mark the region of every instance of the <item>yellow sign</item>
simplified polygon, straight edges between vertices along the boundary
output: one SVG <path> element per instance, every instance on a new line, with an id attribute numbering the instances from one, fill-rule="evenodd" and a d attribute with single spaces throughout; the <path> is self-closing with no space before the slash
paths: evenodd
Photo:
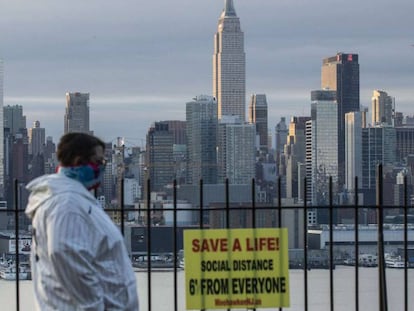
<path id="1" fill-rule="evenodd" d="M 287 228 L 275 229 L 217 229 L 195 230 L 190 229 L 184 231 L 185 282 L 186 290 L 186 310 L 238 308 L 262 308 L 289 307 L 290 303 L 289 296 L 288 243 Z"/>

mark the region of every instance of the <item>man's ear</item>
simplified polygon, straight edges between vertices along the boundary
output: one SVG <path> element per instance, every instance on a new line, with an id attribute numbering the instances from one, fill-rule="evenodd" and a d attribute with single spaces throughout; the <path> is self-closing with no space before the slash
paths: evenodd
<path id="1" fill-rule="evenodd" d="M 78 166 L 83 164 L 82 158 L 80 156 L 76 156 L 73 161 L 72 164 L 74 166 Z"/>

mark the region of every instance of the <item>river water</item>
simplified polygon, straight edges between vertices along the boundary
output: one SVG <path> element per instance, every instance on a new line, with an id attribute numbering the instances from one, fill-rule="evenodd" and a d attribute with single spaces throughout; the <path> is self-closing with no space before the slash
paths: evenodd
<path id="1" fill-rule="evenodd" d="M 345 311 L 355 310 L 355 267 L 337 266 L 334 272 L 334 308 L 338 311 Z M 170 272 L 152 272 L 151 277 L 151 290 L 152 294 L 151 305 L 151 311 L 174 311 L 174 274 Z M 308 294 L 309 310 L 320 311 L 330 310 L 330 297 L 329 270 L 312 269 L 308 273 Z M 359 268 L 359 309 L 365 311 L 378 311 L 378 268 Z M 388 311 L 404 311 L 404 269 L 387 269 L 386 273 L 388 297 Z M 299 311 L 304 311 L 304 270 L 290 270 L 290 294 L 291 306 L 282 310 Z M 11 281 L 0 280 L 0 311 L 16 311 L 16 287 L 15 282 Z M 34 310 L 33 304 L 32 281 L 20 281 L 20 311 L 26 311 Z M 137 277 L 141 311 L 148 311 L 148 280 L 146 272 L 136 272 Z M 178 311 L 185 310 L 184 271 L 179 271 L 177 275 L 178 293 Z M 409 269 L 408 274 L 409 310 L 414 310 L 414 298 L 412 294 L 414 290 L 414 269 Z M 280 310 L 276 308 L 267 310 Z"/>

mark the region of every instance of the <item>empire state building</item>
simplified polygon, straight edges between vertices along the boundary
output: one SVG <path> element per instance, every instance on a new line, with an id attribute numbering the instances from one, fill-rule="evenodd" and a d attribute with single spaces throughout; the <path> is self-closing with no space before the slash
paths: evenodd
<path id="1" fill-rule="evenodd" d="M 246 79 L 245 68 L 244 35 L 240 27 L 240 21 L 236 14 L 232 0 L 225 0 L 225 5 L 218 22 L 218 30 L 214 37 L 213 74 L 213 96 L 216 98 L 218 107 L 218 118 L 220 119 L 225 115 L 235 115 L 240 116 L 242 122 L 245 122 L 245 83 Z"/>

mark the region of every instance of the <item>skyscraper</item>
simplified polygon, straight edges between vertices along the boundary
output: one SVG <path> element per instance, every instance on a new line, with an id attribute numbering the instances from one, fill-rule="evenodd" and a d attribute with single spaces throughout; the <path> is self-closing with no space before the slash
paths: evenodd
<path id="1" fill-rule="evenodd" d="M 173 134 L 169 130 L 168 123 L 162 122 L 156 122 L 149 130 L 147 134 L 147 139 L 146 154 L 147 158 L 146 161 L 147 177 L 149 177 L 151 182 L 151 191 L 161 191 L 166 189 L 164 187 L 172 183 L 174 179 L 173 147 Z"/>
<path id="2" fill-rule="evenodd" d="M 15 135 L 21 131 L 19 130 L 26 129 L 26 118 L 23 114 L 23 107 L 20 105 L 16 105 L 12 106 L 8 105 L 3 108 L 3 116 L 4 128 L 8 128 L 10 129 L 10 133 L 11 135 Z"/>
<path id="3" fill-rule="evenodd" d="M 394 102 L 394 98 L 390 96 L 385 92 L 380 90 L 374 90 L 372 98 L 372 125 L 386 124 L 387 125 L 393 125 L 393 115 L 395 103 Z"/>
<path id="4" fill-rule="evenodd" d="M 397 143 L 396 130 L 394 127 L 385 125 L 386 126 L 379 126 L 363 128 L 362 133 L 362 188 L 376 190 L 376 183 L 377 165 L 382 163 L 385 172 L 387 166 L 393 167 L 396 162 L 397 154 Z"/>
<path id="5" fill-rule="evenodd" d="M 20 183 L 22 182 L 24 183 L 29 181 L 28 166 L 29 163 L 28 158 L 28 149 L 27 128 L 18 133 L 14 136 L 13 146 L 11 152 L 11 173 L 10 175 L 14 181 L 16 178 Z"/>
<path id="6" fill-rule="evenodd" d="M 345 178 L 345 114 L 349 112 L 360 110 L 360 94 L 359 71 L 358 54 L 352 54 L 338 53 L 334 56 L 323 59 L 323 62 L 321 72 L 321 88 L 327 90 L 336 91 L 336 100 L 338 107 L 338 114 L 337 118 L 338 126 L 338 155 L 339 167 L 338 175 L 340 187 L 344 184 Z"/>
<path id="7" fill-rule="evenodd" d="M 256 130 L 256 134 L 258 138 L 258 143 L 256 147 L 260 150 L 265 154 L 267 153 L 268 149 L 268 109 L 267 102 L 265 94 L 252 94 L 251 97 L 248 109 L 248 116 L 249 120 L 248 120 L 250 124 L 255 124 Z"/>
<path id="8" fill-rule="evenodd" d="M 166 124 L 167 124 L 169 132 L 171 132 L 173 136 L 173 144 L 176 145 L 185 145 L 187 144 L 186 139 L 186 121 L 178 120 L 166 120 L 162 122 Z"/>
<path id="9" fill-rule="evenodd" d="M 89 93 L 81 93 L 78 92 L 74 93 L 66 93 L 66 110 L 64 120 L 64 133 L 77 132 L 90 133 L 89 118 Z"/>
<path id="10" fill-rule="evenodd" d="M 306 121 L 305 129 L 306 149 L 306 156 L 305 160 L 306 168 L 306 186 L 304 184 L 304 189 L 306 188 L 306 198 L 302 198 L 311 204 L 313 196 L 312 178 L 313 174 L 312 173 L 312 164 L 313 166 L 312 159 L 312 151 L 313 151 L 312 147 L 314 143 L 313 140 L 314 138 L 312 134 L 314 132 L 314 128 L 313 123 L 311 118 L 310 120 Z"/>
<path id="11" fill-rule="evenodd" d="M 240 27 L 240 21 L 236 14 L 232 0 L 225 0 L 225 6 L 219 19 L 218 24 L 218 29 L 214 37 L 213 72 L 213 96 L 217 99 L 218 109 L 218 118 L 221 119 L 223 115 L 234 115 L 239 116 L 244 123 L 245 119 L 245 66 L 244 35 Z"/>
<path id="12" fill-rule="evenodd" d="M 27 150 L 28 142 L 26 124 L 26 119 L 23 113 L 23 107 L 20 105 L 16 105 L 12 106 L 8 105 L 2 108 L 3 119 L 2 117 L 3 126 L 2 129 L 3 144 L 1 144 L 3 149 L 3 164 L 1 167 L 3 171 L 2 176 L 4 196 L 6 199 L 10 207 L 14 206 L 13 189 L 13 182 L 16 178 L 20 182 L 24 182 L 28 181 L 27 171 L 28 161 Z"/>
<path id="13" fill-rule="evenodd" d="M 296 117 L 292 117 L 289 126 L 289 132 L 286 143 L 284 149 L 285 149 L 286 171 L 286 198 L 297 198 L 301 195 L 298 191 L 299 187 L 299 183 L 304 182 L 298 178 L 299 174 L 299 169 L 302 165 L 304 170 L 306 169 L 305 165 L 306 155 L 306 124 L 310 119 L 310 117 L 298 117 L 294 116 Z"/>
<path id="14" fill-rule="evenodd" d="M 355 177 L 357 177 L 360 182 L 362 179 L 362 139 L 363 117 L 363 112 L 350 112 L 345 115 L 345 164 L 346 162 L 345 171 L 345 188 L 350 192 L 355 191 Z"/>
<path id="15" fill-rule="evenodd" d="M 58 164 L 57 158 L 56 155 L 56 145 L 53 141 L 53 139 L 51 136 L 47 136 L 45 146 L 43 150 L 43 154 L 45 165 L 45 174 L 49 174 L 54 173 Z"/>
<path id="16" fill-rule="evenodd" d="M 342 116 L 351 111 L 359 111 L 360 103 L 359 91 L 360 87 L 359 82 L 359 71 L 358 54 L 350 54 L 338 53 L 334 56 L 323 59 L 321 78 L 321 85 L 322 89 L 326 89 L 336 91 L 336 95 L 339 111 Z M 344 119 L 340 122 L 344 125 Z"/>
<path id="17" fill-rule="evenodd" d="M 333 187 L 334 194 L 338 191 L 338 166 L 339 150 L 337 149 L 338 143 L 338 122 L 337 115 L 338 105 L 336 101 L 336 91 L 318 90 L 311 92 L 311 97 L 312 105 L 311 109 L 312 123 L 312 185 L 313 187 L 312 192 L 313 196 L 312 201 L 312 205 L 323 205 L 328 203 L 329 187 L 329 177 L 332 177 Z"/>
<path id="18" fill-rule="evenodd" d="M 31 178 L 35 178 L 35 177 L 43 175 L 45 172 L 45 162 L 48 162 L 43 155 L 45 146 L 45 128 L 40 128 L 40 121 L 35 121 L 32 128 L 28 128 L 28 151 L 31 170 L 30 169 Z"/>
<path id="19" fill-rule="evenodd" d="M 404 125 L 406 126 L 396 127 L 396 138 L 397 158 L 398 162 L 402 163 L 405 162 L 410 155 L 414 155 L 414 125 Z"/>
<path id="20" fill-rule="evenodd" d="M 181 184 L 185 183 L 187 164 L 187 148 L 186 125 L 186 121 L 178 120 L 165 120 L 162 122 L 168 125 L 168 131 L 173 135 L 173 161 L 174 179 L 176 179 L 177 183 Z"/>
<path id="21" fill-rule="evenodd" d="M 28 132 L 29 142 L 29 154 L 33 156 L 39 155 L 44 153 L 43 152 L 45 143 L 45 128 L 41 128 L 40 126 L 40 122 L 39 121 L 35 121 L 33 125 L 33 128 L 29 128 Z"/>
<path id="22" fill-rule="evenodd" d="M 187 139 L 187 184 L 197 184 L 201 178 L 205 184 L 215 184 L 217 181 L 217 158 L 216 154 L 217 140 L 217 103 L 214 97 L 202 95 L 196 97 L 193 101 L 186 104 Z"/>
<path id="23" fill-rule="evenodd" d="M 286 119 L 285 117 L 281 117 L 280 121 L 275 127 L 275 148 L 276 162 L 278 166 L 278 172 L 279 176 L 285 176 L 286 174 L 285 162 L 284 157 L 284 145 L 286 144 L 288 132 L 288 128 L 286 124 Z"/>
<path id="24" fill-rule="evenodd" d="M 0 198 L 4 198 L 4 145 L 4 126 L 3 121 L 4 123 L 3 114 L 3 63 L 1 59 L 0 60 L 0 143 L 0 164 L 1 162 L 0 169 Z"/>
<path id="25" fill-rule="evenodd" d="M 250 184 L 255 175 L 255 146 L 254 144 L 256 133 L 254 125 L 241 122 L 238 116 L 223 116 L 219 123 L 218 130 L 218 182 L 224 182 L 226 178 L 228 179 L 230 184 Z"/>

